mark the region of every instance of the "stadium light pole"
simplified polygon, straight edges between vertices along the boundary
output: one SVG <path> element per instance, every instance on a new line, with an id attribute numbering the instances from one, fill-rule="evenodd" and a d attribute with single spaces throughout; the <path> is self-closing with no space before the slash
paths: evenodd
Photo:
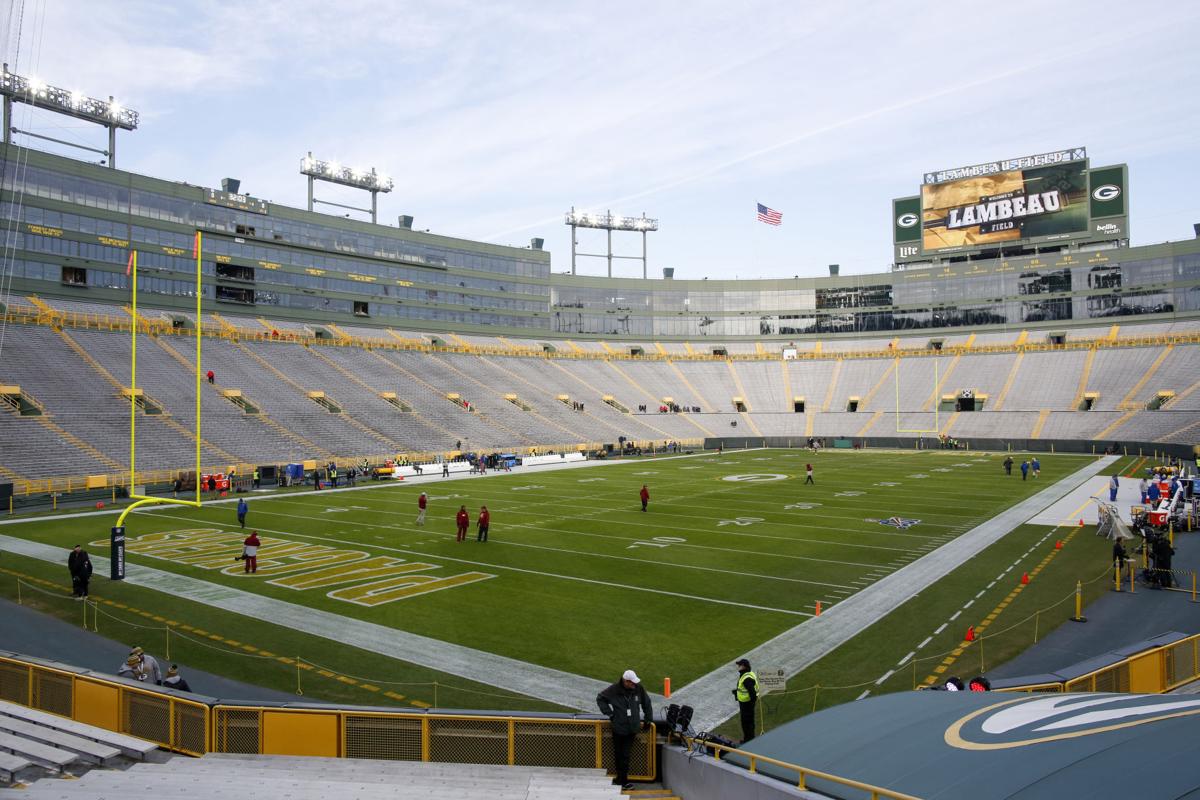
<path id="1" fill-rule="evenodd" d="M 647 232 L 659 230 L 659 223 L 657 219 L 647 218 L 644 212 L 640 217 L 627 217 L 615 215 L 609 210 L 603 214 L 583 212 L 577 212 L 573 206 L 565 216 L 565 223 L 571 227 L 572 252 L 571 257 L 571 274 L 576 274 L 576 261 L 578 256 L 606 258 L 608 277 L 612 278 L 612 263 L 614 258 L 620 259 L 641 260 L 643 267 L 643 279 L 648 278 L 647 243 Z M 607 249 L 605 254 L 582 253 L 577 251 L 576 233 L 579 227 L 605 230 L 607 234 Z M 640 232 L 642 239 L 642 256 L 628 256 L 614 255 L 612 248 L 612 235 L 614 231 Z"/>
<path id="2" fill-rule="evenodd" d="M 116 131 L 120 129 L 133 131 L 140 122 L 138 112 L 125 108 L 110 95 L 107 101 L 86 96 L 77 91 L 71 91 L 49 85 L 37 78 L 24 77 L 9 71 L 8 64 L 4 63 L 0 83 L 0 94 L 3 98 L 3 142 L 6 146 L 12 144 L 12 133 L 19 133 L 27 136 L 105 155 L 108 168 L 116 169 Z M 108 149 L 104 150 L 16 128 L 13 124 L 13 103 L 21 103 L 104 126 L 108 129 Z"/>
<path id="3" fill-rule="evenodd" d="M 392 178 L 376 172 L 375 168 L 365 169 L 344 166 L 332 161 L 324 161 L 313 157 L 311 151 L 302 160 L 300 172 L 308 178 L 308 209 L 311 213 L 317 203 L 371 214 L 371 223 L 377 223 L 377 194 L 390 192 L 394 185 Z M 315 199 L 314 194 L 314 185 L 317 180 L 338 184 L 368 191 L 371 196 L 371 207 L 367 209 Z"/>

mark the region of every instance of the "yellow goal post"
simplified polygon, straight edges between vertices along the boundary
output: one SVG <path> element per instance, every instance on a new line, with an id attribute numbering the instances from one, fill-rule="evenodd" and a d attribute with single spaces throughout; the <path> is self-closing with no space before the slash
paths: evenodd
<path id="1" fill-rule="evenodd" d="M 116 527 L 123 528 L 127 516 L 138 507 L 154 504 L 174 504 L 199 508 L 201 504 L 201 443 L 202 335 L 203 322 L 202 311 L 202 255 L 203 237 L 200 231 L 195 232 L 193 254 L 195 258 L 195 406 L 195 500 L 185 500 L 173 497 L 152 497 L 135 492 L 136 468 L 137 368 L 137 341 L 140 324 L 137 301 L 138 295 L 138 281 L 137 250 L 131 248 L 128 271 L 132 277 L 132 310 L 133 322 L 131 328 L 130 429 L 129 443 L 130 449 L 129 496 L 134 502 L 125 508 L 117 520 Z"/>

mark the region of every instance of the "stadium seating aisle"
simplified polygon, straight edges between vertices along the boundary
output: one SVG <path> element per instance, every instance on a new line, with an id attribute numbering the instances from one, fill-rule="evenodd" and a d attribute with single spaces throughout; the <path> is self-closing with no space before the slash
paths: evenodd
<path id="1" fill-rule="evenodd" d="M 593 800 L 622 797 L 620 788 L 612 785 L 603 770 L 390 761 L 309 757 L 265 756 L 233 756 L 212 754 L 198 759 L 175 757 L 162 764 L 140 764 L 123 771 L 91 771 L 75 781 L 41 779 L 24 790 L 21 796 L 43 800 L 127 796 L 150 796 L 241 800 L 248 796 L 288 797 L 294 800 L 385 800 L 415 798 L 438 800 Z"/>

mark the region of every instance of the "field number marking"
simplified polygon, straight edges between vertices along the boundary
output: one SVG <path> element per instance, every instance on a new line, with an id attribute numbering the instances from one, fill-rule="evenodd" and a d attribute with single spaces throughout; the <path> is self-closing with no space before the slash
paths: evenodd
<path id="1" fill-rule="evenodd" d="M 821 503 L 802 502 L 785 505 L 784 510 L 809 510 L 821 506 Z"/>
<path id="2" fill-rule="evenodd" d="M 751 517 L 738 517 L 731 520 L 722 520 L 718 521 L 718 526 L 734 525 L 741 526 L 748 526 L 765 520 L 763 518 Z"/>
<path id="3" fill-rule="evenodd" d="M 670 546 L 671 544 L 686 543 L 687 539 L 679 537 L 661 536 L 657 536 L 648 541 L 637 541 L 632 544 L 628 545 L 626 549 L 635 549 L 639 547 L 653 547 L 664 548 Z"/>
<path id="4" fill-rule="evenodd" d="M 784 474 L 772 473 L 751 473 L 753 474 L 730 475 L 722 477 L 722 480 L 733 482 L 767 482 L 785 480 L 788 476 Z"/>

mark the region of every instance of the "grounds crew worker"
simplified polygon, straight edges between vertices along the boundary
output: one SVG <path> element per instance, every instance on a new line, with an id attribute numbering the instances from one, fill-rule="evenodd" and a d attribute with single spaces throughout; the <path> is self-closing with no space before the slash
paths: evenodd
<path id="1" fill-rule="evenodd" d="M 755 738 L 755 710 L 758 693 L 758 682 L 756 674 L 751 670 L 750 662 L 744 658 L 735 662 L 739 672 L 736 687 L 732 692 L 739 703 L 740 719 L 743 736 L 743 744 Z"/>

